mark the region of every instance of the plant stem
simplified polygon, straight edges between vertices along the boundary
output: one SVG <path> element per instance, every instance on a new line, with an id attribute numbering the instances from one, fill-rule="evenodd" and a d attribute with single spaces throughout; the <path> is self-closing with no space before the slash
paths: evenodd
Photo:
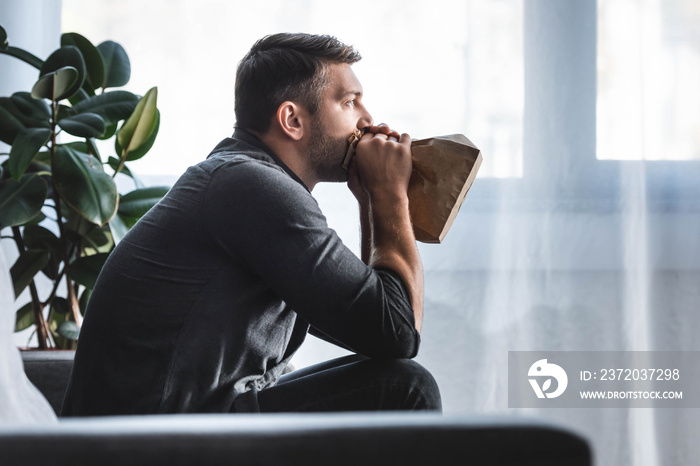
<path id="1" fill-rule="evenodd" d="M 115 170 L 113 176 L 112 174 L 112 178 L 115 178 L 116 176 L 121 170 L 124 166 L 126 161 L 126 157 L 122 156 L 121 158 L 120 156 L 119 162 L 116 169 Z"/>
<path id="2" fill-rule="evenodd" d="M 43 316 L 43 307 L 39 298 L 34 280 L 32 279 L 29 284 L 30 292 L 32 300 L 32 307 L 34 316 L 35 326 L 37 330 L 39 349 L 48 349 L 49 345 L 48 334 L 48 329 L 46 321 Z M 14 240 L 21 255 L 25 250 L 25 245 L 18 226 L 14 226 L 12 228 Z"/>
<path id="3" fill-rule="evenodd" d="M 79 305 L 75 295 L 70 277 L 70 254 L 66 237 L 63 219 L 60 195 L 57 188 L 55 177 L 52 176 L 53 191 L 55 208 L 57 215 L 57 221 L 59 229 L 59 239 L 61 246 L 62 259 L 64 263 L 64 272 L 66 280 L 67 290 L 67 297 L 73 315 L 76 320 L 76 324 L 80 325 L 79 312 Z M 56 148 L 56 132 L 58 108 L 58 102 L 54 100 L 52 103 L 51 138 L 49 150 L 51 163 L 51 167 L 55 166 Z"/>
<path id="4" fill-rule="evenodd" d="M 59 284 L 62 279 L 64 275 L 64 270 L 61 270 L 54 282 L 52 290 L 49 296 L 42 304 L 45 307 L 51 304 L 56 294 Z"/>
<path id="5" fill-rule="evenodd" d="M 67 288 L 68 292 L 68 300 L 71 306 L 71 310 L 74 320 L 79 327 L 82 322 L 79 307 L 79 303 L 75 287 L 73 286 L 73 282 L 66 277 Z"/>
<path id="6" fill-rule="evenodd" d="M 28 348 L 31 342 L 32 337 L 33 337 L 35 333 L 36 335 L 36 330 L 32 332 L 27 340 L 27 343 L 26 345 Z"/>

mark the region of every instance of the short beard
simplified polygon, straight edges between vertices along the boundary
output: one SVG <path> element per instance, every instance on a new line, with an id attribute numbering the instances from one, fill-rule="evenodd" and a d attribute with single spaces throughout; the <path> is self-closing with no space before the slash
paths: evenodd
<path id="1" fill-rule="evenodd" d="M 322 182 L 348 182 L 348 173 L 341 167 L 349 145 L 347 138 L 335 138 L 328 136 L 325 126 L 318 117 L 313 119 L 313 124 L 307 150 L 308 156 L 316 172 L 317 179 Z"/>

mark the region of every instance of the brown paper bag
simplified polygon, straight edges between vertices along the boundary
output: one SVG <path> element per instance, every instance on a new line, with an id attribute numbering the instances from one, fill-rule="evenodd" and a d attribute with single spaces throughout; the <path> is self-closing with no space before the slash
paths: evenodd
<path id="1" fill-rule="evenodd" d="M 416 240 L 426 243 L 440 243 L 453 223 L 482 162 L 482 157 L 479 149 L 462 134 L 455 134 L 419 140 L 413 140 L 411 144 L 413 167 L 413 171 L 408 190 L 409 207 Z M 347 170 L 354 154 L 356 145 L 363 133 L 358 130 L 347 139 L 350 144 L 342 167 Z"/>
<path id="2" fill-rule="evenodd" d="M 452 224 L 475 178 L 482 161 L 481 151 L 462 134 L 454 134 L 412 141 L 412 149 L 413 171 L 408 190 L 409 207 L 415 235 L 417 240 L 426 243 L 441 243 Z"/>

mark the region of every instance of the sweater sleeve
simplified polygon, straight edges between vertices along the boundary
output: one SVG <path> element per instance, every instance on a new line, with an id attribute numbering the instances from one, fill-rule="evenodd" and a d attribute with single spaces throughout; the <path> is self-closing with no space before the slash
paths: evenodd
<path id="1" fill-rule="evenodd" d="M 411 302 L 405 287 L 399 276 L 392 271 L 370 269 L 344 245 L 334 230 L 329 227 L 316 201 L 306 189 L 277 167 L 263 162 L 249 160 L 224 164 L 215 171 L 204 194 L 201 218 L 205 233 L 214 247 L 261 278 L 276 295 L 313 327 L 353 350 L 368 357 L 409 358 L 417 354 L 420 338 L 415 326 Z"/>

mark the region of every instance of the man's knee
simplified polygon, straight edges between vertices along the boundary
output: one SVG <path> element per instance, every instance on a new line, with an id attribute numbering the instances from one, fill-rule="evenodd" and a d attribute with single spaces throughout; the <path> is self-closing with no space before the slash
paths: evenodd
<path id="1" fill-rule="evenodd" d="M 391 359 L 381 361 L 380 365 L 384 366 L 382 371 L 387 377 L 387 383 L 401 385 L 407 390 L 406 397 L 407 409 L 442 411 L 441 397 L 438 385 L 432 374 L 420 364 L 410 359 Z"/>

